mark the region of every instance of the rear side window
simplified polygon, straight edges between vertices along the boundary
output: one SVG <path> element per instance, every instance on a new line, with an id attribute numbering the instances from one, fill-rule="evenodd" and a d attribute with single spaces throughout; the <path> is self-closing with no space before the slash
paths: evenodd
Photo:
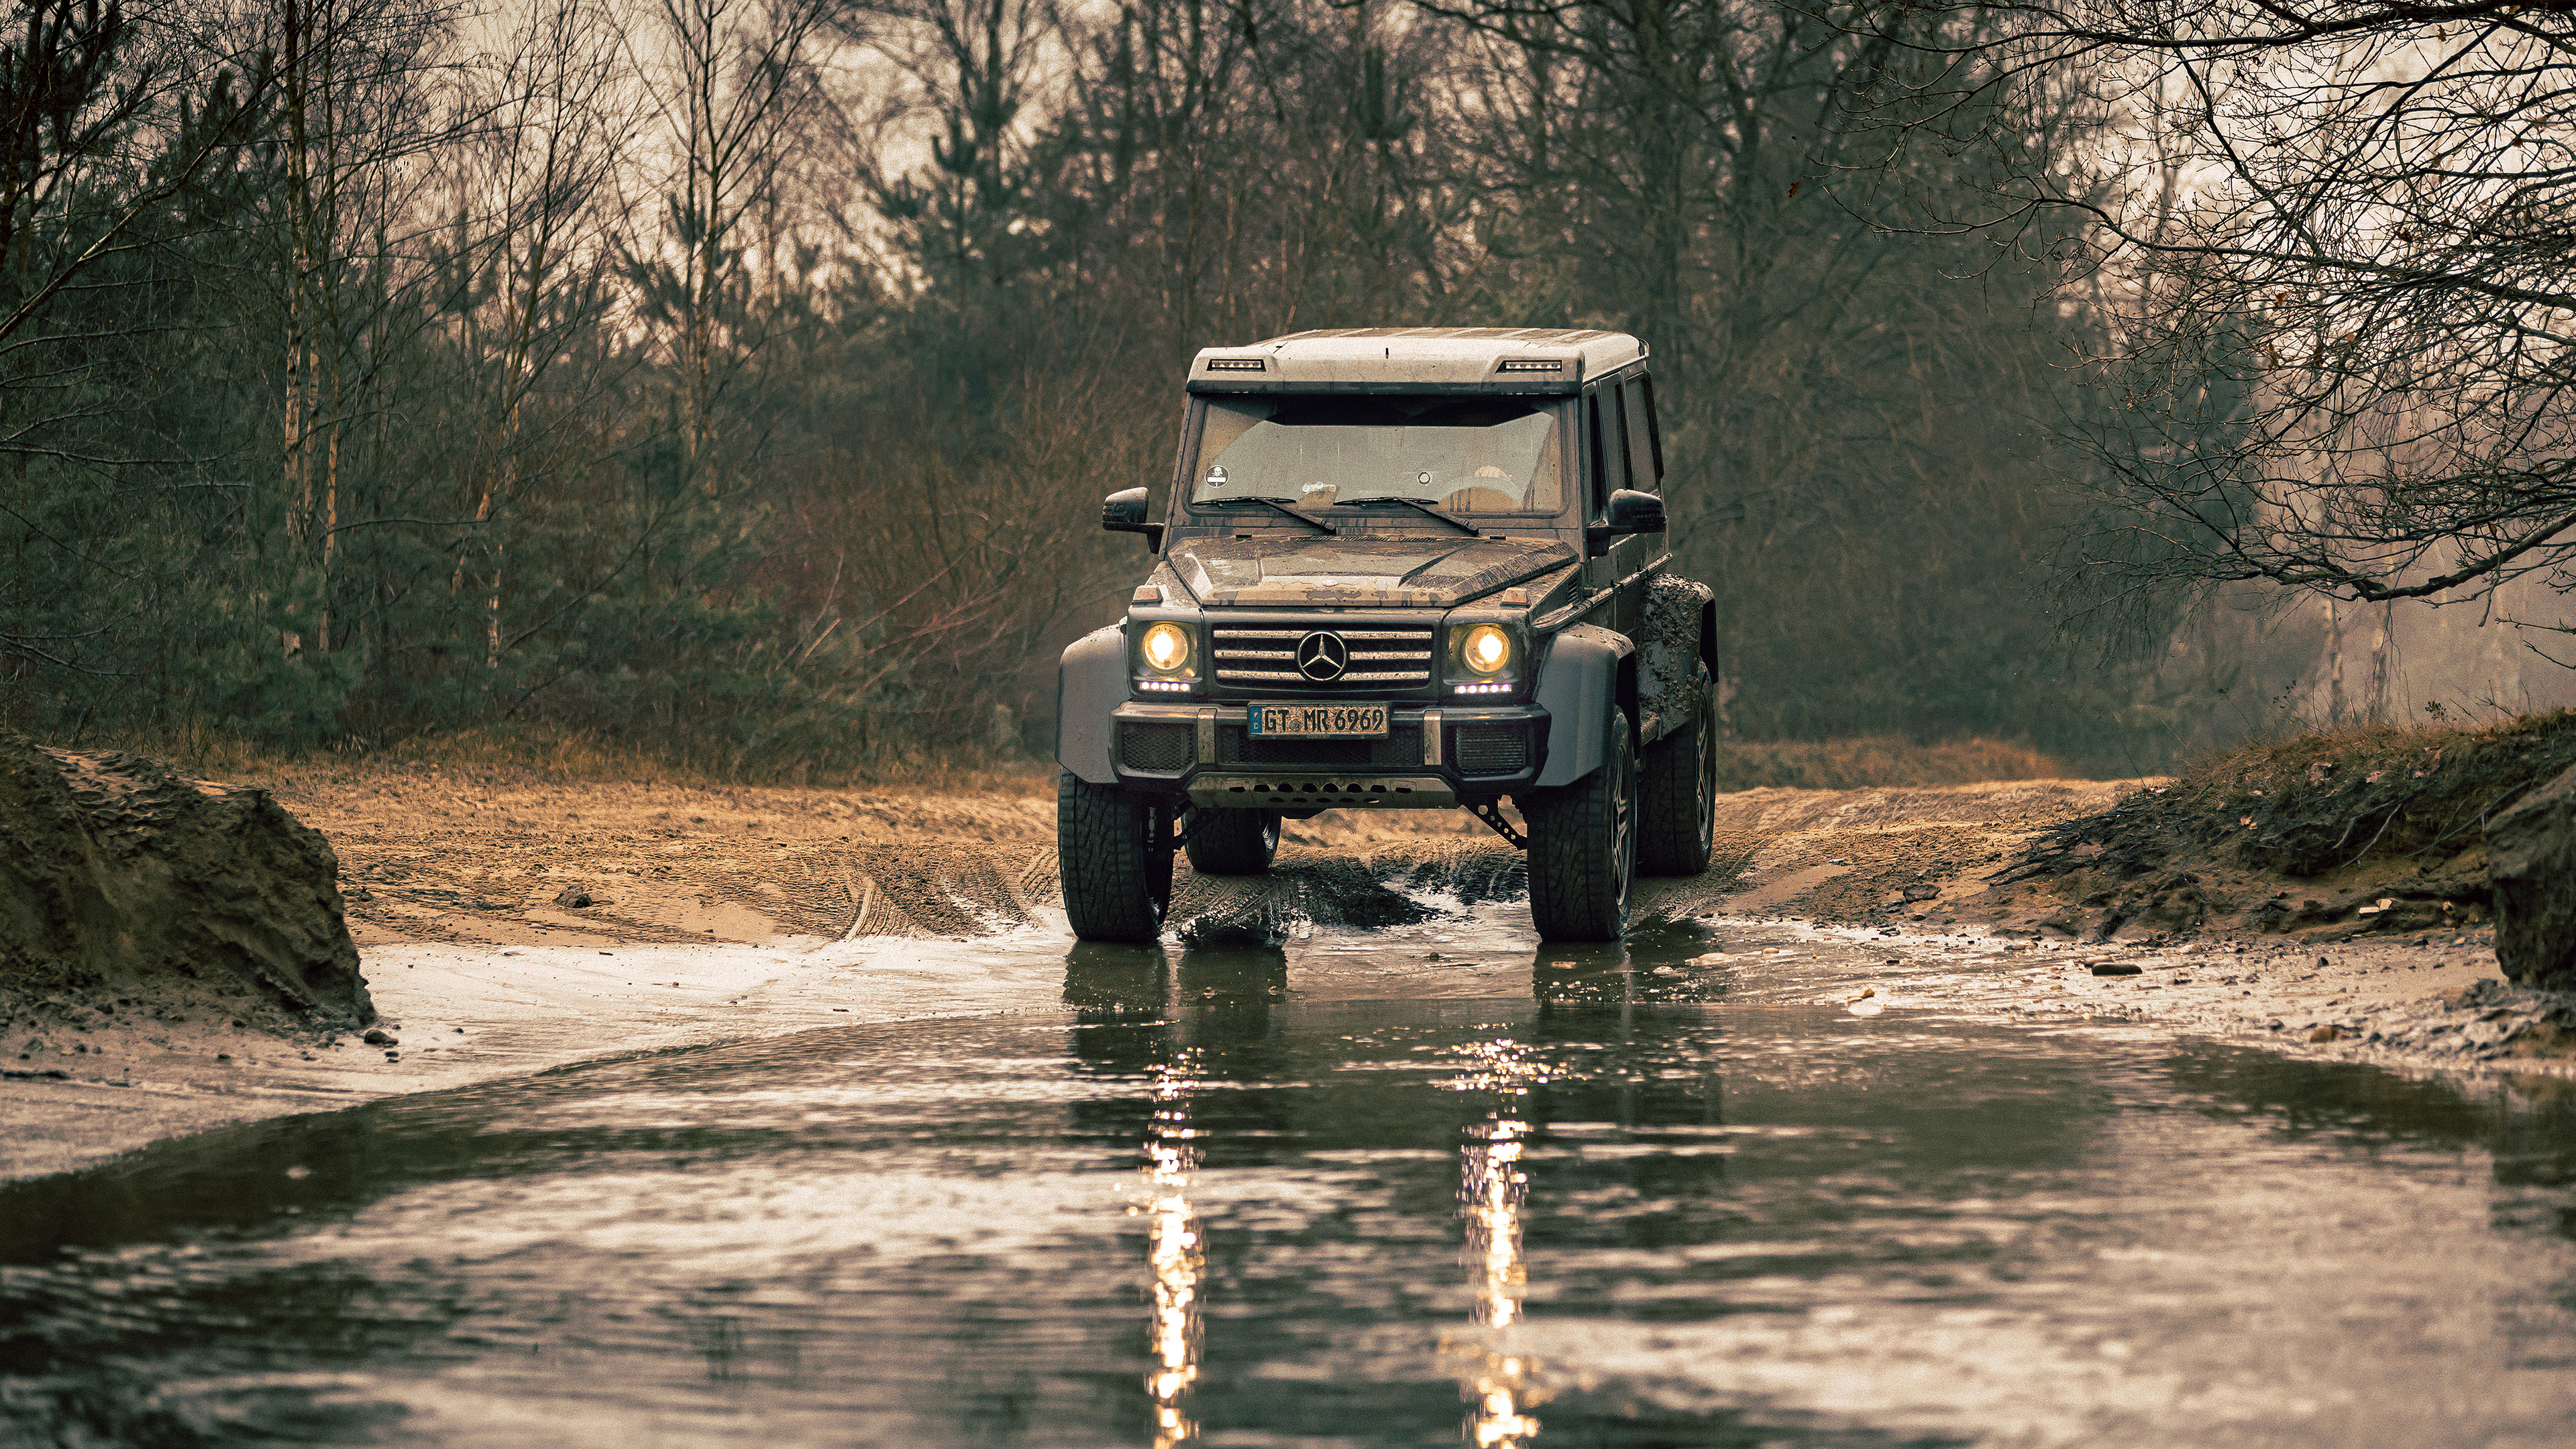
<path id="1" fill-rule="evenodd" d="M 1651 380 L 1638 377 L 1623 386 L 1623 411 L 1626 421 L 1630 487 L 1650 492 L 1659 492 L 1663 471 L 1659 432 Z"/>
<path id="2" fill-rule="evenodd" d="M 1588 399 L 1587 416 L 1591 464 L 1590 511 L 1597 516 L 1606 512 L 1608 495 L 1614 489 L 1626 486 L 1627 467 L 1617 389 L 1594 391 Z"/>

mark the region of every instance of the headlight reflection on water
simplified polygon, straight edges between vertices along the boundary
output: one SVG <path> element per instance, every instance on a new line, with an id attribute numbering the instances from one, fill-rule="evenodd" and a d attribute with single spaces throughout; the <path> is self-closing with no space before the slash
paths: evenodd
<path id="1" fill-rule="evenodd" d="M 1473 1341 L 1444 1341 L 1443 1350 L 1474 1359 L 1461 1384 L 1474 1406 L 1465 1425 L 1468 1441 L 1482 1449 L 1521 1449 L 1537 1438 L 1542 1422 L 1525 1411 L 1547 1397 L 1534 1383 L 1539 1364 L 1526 1355 L 1510 1351 L 1511 1329 L 1519 1322 L 1526 1275 L 1523 1254 L 1523 1214 L 1529 1178 L 1521 1165 L 1529 1126 L 1523 1115 L 1527 1094 L 1538 1075 L 1510 1039 L 1500 1039 L 1485 1046 L 1486 1066 L 1463 1086 L 1495 1091 L 1503 1098 L 1489 1121 L 1470 1128 L 1462 1156 L 1461 1211 L 1465 1222 L 1467 1265 L 1476 1290 L 1472 1321 L 1482 1330 Z"/>
<path id="2" fill-rule="evenodd" d="M 1186 1062 L 1165 1069 L 1155 1088 L 1157 1108 L 1145 1147 L 1153 1302 L 1151 1339 L 1156 1364 L 1146 1383 L 1155 1407 L 1155 1449 L 1175 1449 L 1193 1439 L 1197 1428 L 1183 1413 L 1183 1397 L 1197 1377 L 1200 1345 L 1199 1285 L 1203 1266 L 1202 1235 L 1188 1193 L 1190 1174 L 1197 1161 L 1196 1135 L 1189 1124 L 1187 1095 L 1191 1082 Z"/>

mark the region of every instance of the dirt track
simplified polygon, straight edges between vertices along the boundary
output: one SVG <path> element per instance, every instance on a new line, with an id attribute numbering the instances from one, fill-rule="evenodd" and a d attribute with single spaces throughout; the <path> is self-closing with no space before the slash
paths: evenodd
<path id="1" fill-rule="evenodd" d="M 339 850 L 352 927 L 362 947 L 403 940 L 498 945 L 972 937 L 1023 924 L 1055 899 L 1054 804 L 1051 795 L 560 785 L 466 775 L 382 773 L 335 782 L 286 784 L 278 795 Z M 1638 904 L 1646 918 L 1752 911 L 1858 920 L 1893 889 L 2006 855 L 2034 830 L 2107 807 L 2129 786 L 2120 783 L 2041 781 L 1926 789 L 1832 792 L 1765 789 L 1722 797 L 1713 870 L 1695 880 L 1642 882 Z M 1353 816 L 1347 812 L 1290 825 L 1278 868 L 1265 878 L 1199 878 L 1179 866 L 1172 911 L 1176 926 L 1371 925 L 1418 918 L 1422 899 L 1505 900 L 1526 890 L 1520 855 L 1460 813 Z M 589 892 L 590 906 L 558 904 L 567 887 Z"/>

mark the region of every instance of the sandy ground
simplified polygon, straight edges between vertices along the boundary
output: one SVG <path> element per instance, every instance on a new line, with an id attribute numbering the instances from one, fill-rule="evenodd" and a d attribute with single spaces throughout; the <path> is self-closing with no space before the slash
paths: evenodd
<path id="1" fill-rule="evenodd" d="M 367 977 L 391 1041 L 279 1038 L 230 1023 L 103 1003 L 75 1024 L 8 1041 L 0 1063 L 0 1179 L 68 1170 L 174 1133 L 540 1070 L 589 1057 L 849 1023 L 1025 1007 L 1059 999 L 1063 949 L 1032 950 L 1031 932 L 1062 932 L 1054 904 L 1054 799 L 1024 786 L 978 794 L 569 783 L 510 773 L 397 767 L 309 772 L 263 783 L 334 844 Z M 1704 877 L 1639 883 L 1640 921 L 1793 916 L 1890 945 L 1887 997 L 1908 991 L 1906 962 L 1976 952 L 2013 965 L 1977 978 L 2018 1011 L 2119 1018 L 2281 1043 L 2291 1050 L 2451 1068 L 2525 1024 L 2529 1003 L 2460 994 L 2496 977 L 2490 945 L 2477 934 L 2338 944 L 2324 951 L 2297 937 L 2081 945 L 1974 915 L 1973 898 L 2036 830 L 2107 807 L 2138 782 L 2036 781 L 1943 788 L 1829 792 L 1764 789 L 1722 798 L 1715 865 Z M 1178 878 L 1172 912 L 1182 939 L 1397 920 L 1426 892 L 1466 903 L 1516 898 L 1526 887 L 1520 856 L 1464 814 L 1327 816 L 1291 826 L 1278 868 L 1262 879 Z"/>

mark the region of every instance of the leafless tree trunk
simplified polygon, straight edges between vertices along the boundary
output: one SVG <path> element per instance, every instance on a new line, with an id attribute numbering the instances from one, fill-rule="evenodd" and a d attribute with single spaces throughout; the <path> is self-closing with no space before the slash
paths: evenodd
<path id="1" fill-rule="evenodd" d="M 596 273 L 615 223 L 616 168 L 642 122 L 637 99 L 625 81 L 611 12 L 597 0 L 541 0 L 518 18 L 491 82 L 477 144 L 460 179 L 459 215 L 471 216 L 477 233 L 459 237 L 463 266 L 491 277 L 491 301 L 471 311 L 466 321 L 472 353 L 488 360 L 485 387 L 491 417 L 474 453 L 473 542 L 458 552 L 460 582 L 470 553 L 480 551 L 485 687 L 500 671 L 505 642 L 505 570 L 509 540 L 506 512 L 530 465 L 529 452 L 542 428 L 528 413 L 554 361 L 564 354 L 563 328 L 600 325 Z"/>
<path id="2" fill-rule="evenodd" d="M 836 7 L 827 0 L 658 0 L 649 31 L 630 40 L 629 52 L 639 58 L 675 164 L 664 230 L 678 257 L 664 269 L 671 283 L 687 462 L 696 483 L 712 498 L 724 490 L 714 462 L 716 404 L 735 340 L 726 336 L 733 291 L 742 277 L 743 223 L 766 203 L 803 127 L 824 104 L 814 70 L 817 35 Z"/>

